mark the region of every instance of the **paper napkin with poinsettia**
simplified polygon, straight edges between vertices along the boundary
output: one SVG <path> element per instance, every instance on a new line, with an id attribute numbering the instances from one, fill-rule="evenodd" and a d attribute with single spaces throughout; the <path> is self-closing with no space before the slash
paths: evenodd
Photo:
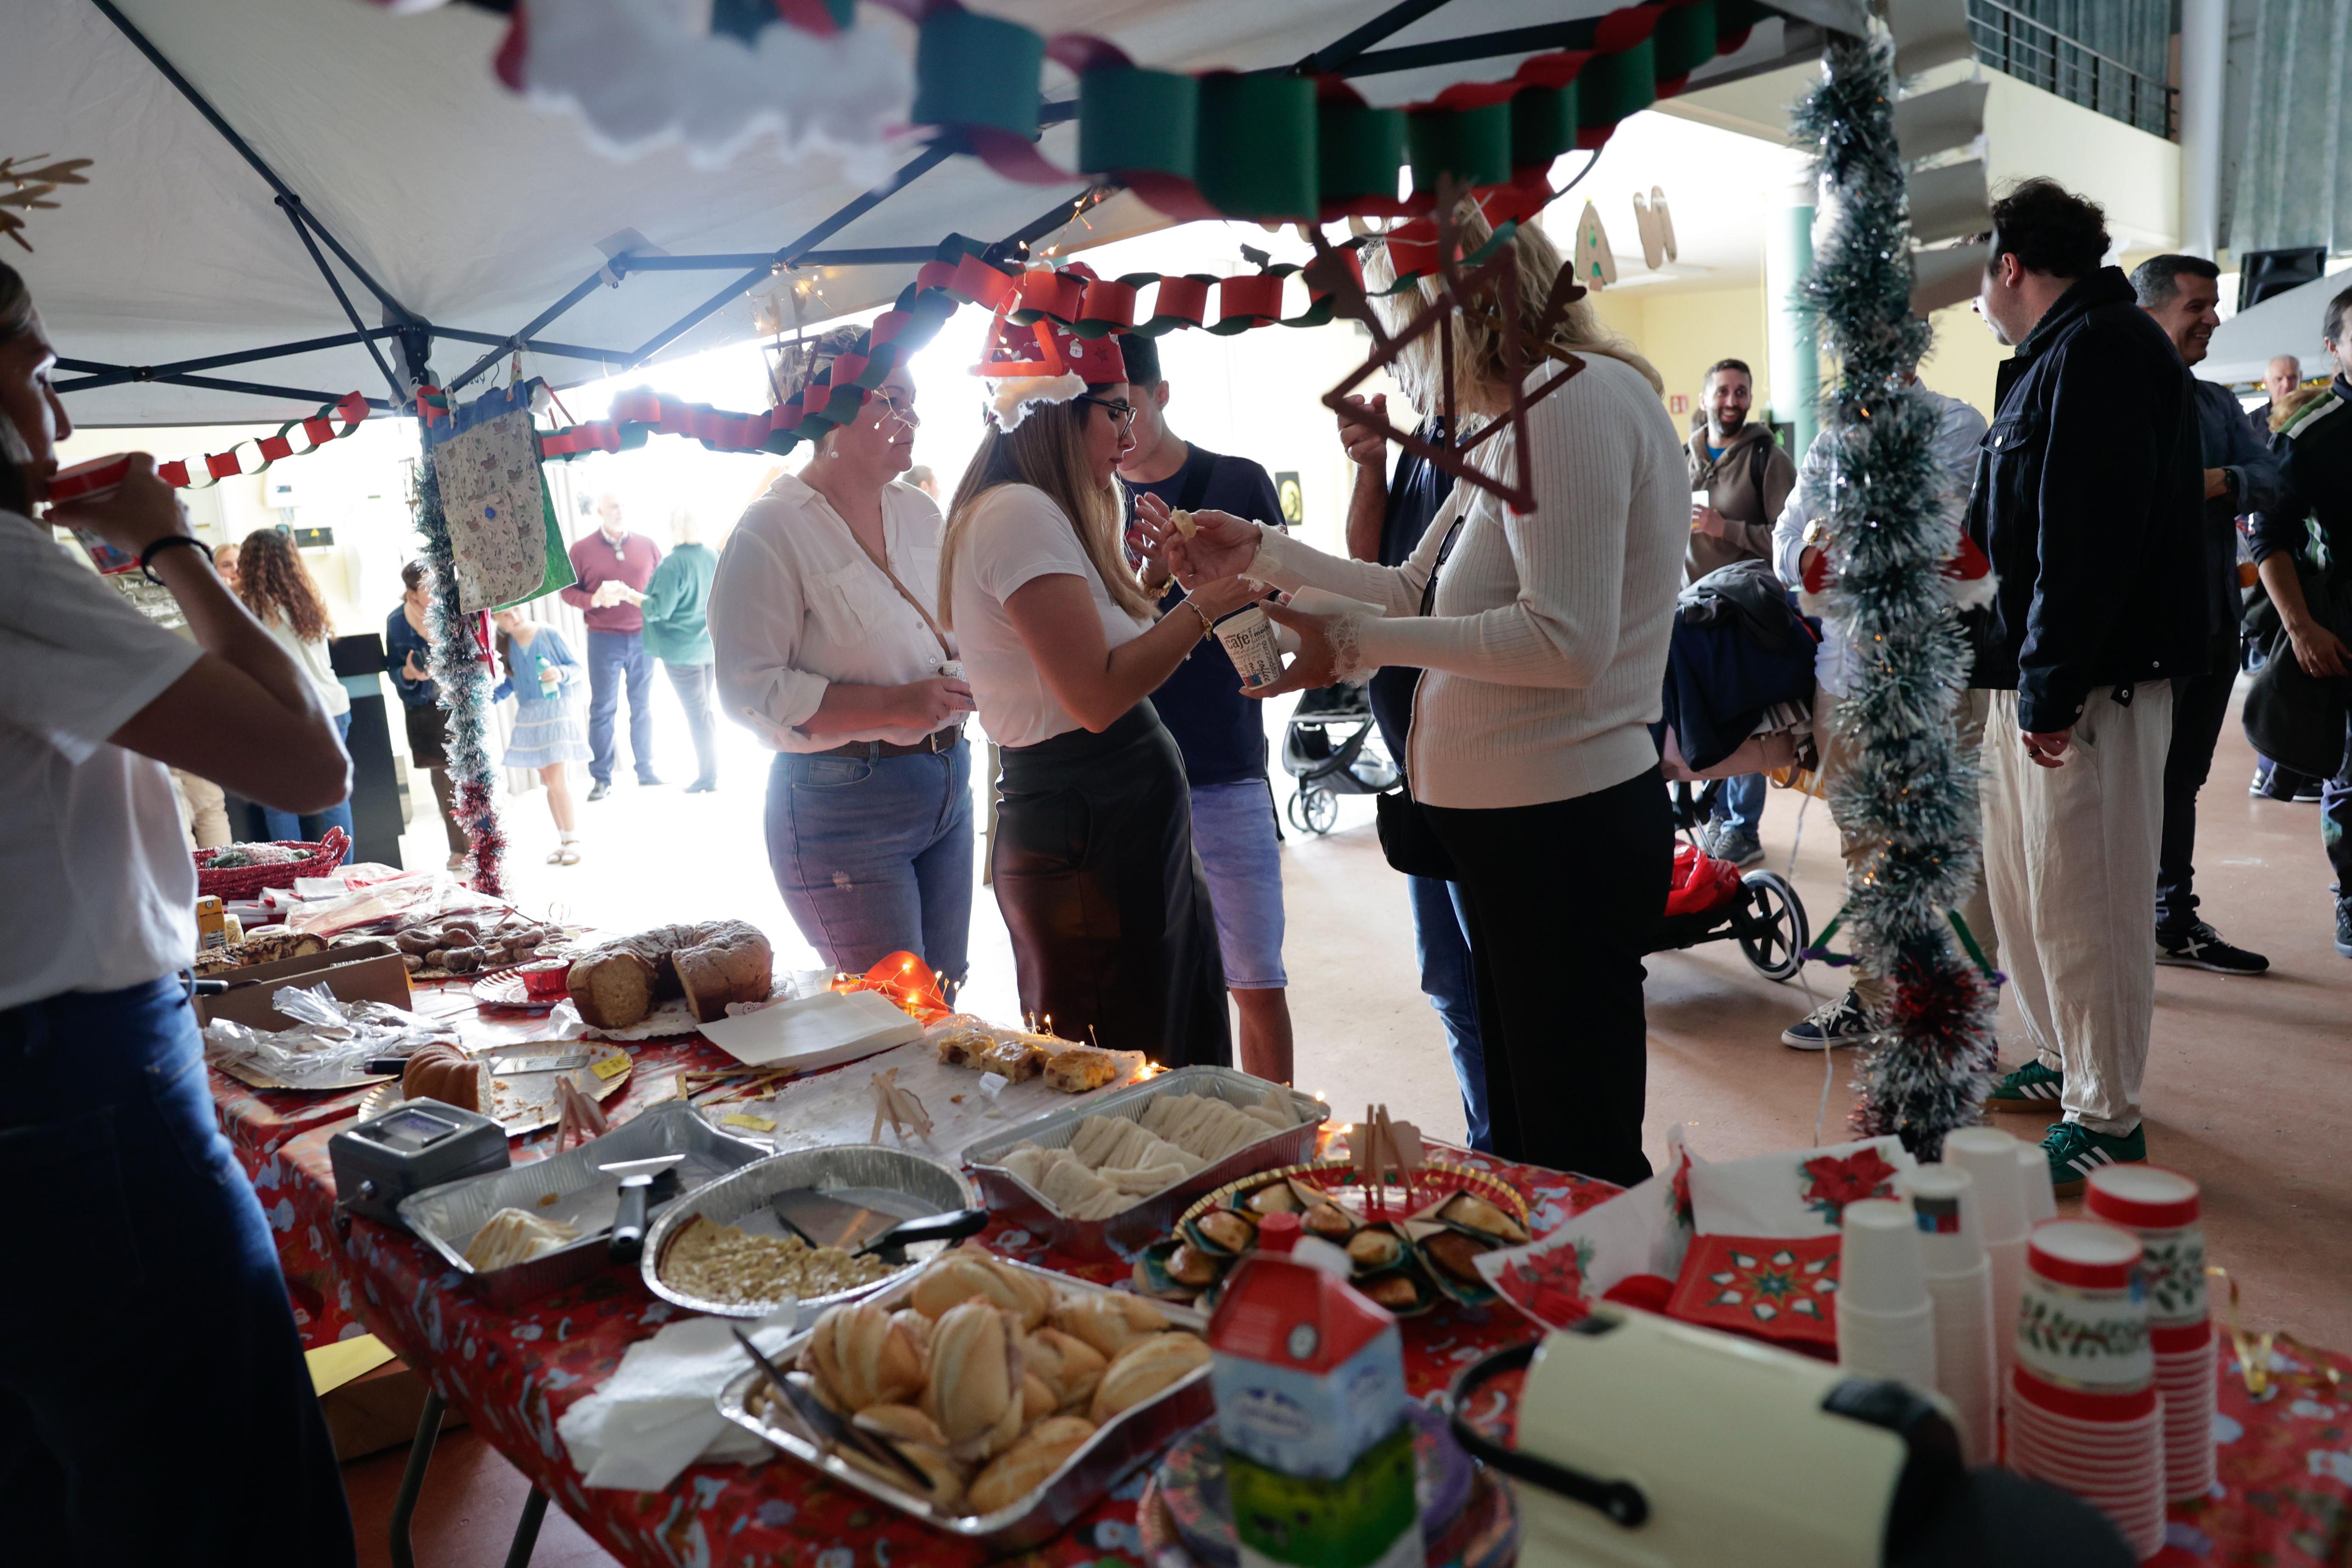
<path id="1" fill-rule="evenodd" d="M 1689 1176 L 1696 1162 L 1683 1144 L 1683 1128 L 1678 1124 L 1669 1132 L 1669 1163 L 1664 1171 L 1572 1218 L 1529 1245 L 1486 1252 L 1475 1260 L 1479 1271 L 1497 1293 L 1541 1326 L 1559 1329 L 1585 1318 L 1592 1303 L 1629 1277 L 1642 1274 L 1675 1278 L 1692 1237 Z"/>
<path id="2" fill-rule="evenodd" d="M 1700 1235 L 1691 1244 L 1665 1312 L 1677 1320 L 1738 1333 L 1806 1352 L 1835 1353 L 1835 1302 L 1842 1237 L 1834 1233 L 1807 1239 Z"/>
<path id="3" fill-rule="evenodd" d="M 1893 1177 L 1916 1162 L 1892 1135 L 1740 1160 L 1694 1165 L 1690 1176 L 1691 1205 L 1698 1235 L 1790 1238 L 1838 1233 L 1844 1204 L 1864 1198 L 1894 1197 Z"/>

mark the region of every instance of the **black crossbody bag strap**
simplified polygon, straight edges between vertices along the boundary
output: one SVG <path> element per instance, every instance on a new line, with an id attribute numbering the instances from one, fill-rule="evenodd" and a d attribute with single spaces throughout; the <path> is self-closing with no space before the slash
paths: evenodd
<path id="1" fill-rule="evenodd" d="M 1411 793 L 1409 781 L 1402 778 L 1397 788 L 1375 797 L 1376 826 L 1384 857 L 1392 868 L 1406 874 L 1451 881 L 1458 880 L 1458 873 L 1423 810 Z M 1418 612 L 1425 617 L 1433 612 L 1437 580 L 1456 545 L 1469 508 L 1466 499 L 1461 506 L 1441 546 L 1422 595 Z M 1420 718 L 1417 701 L 1408 727 L 1407 749 L 1409 754 L 1411 730 Z"/>

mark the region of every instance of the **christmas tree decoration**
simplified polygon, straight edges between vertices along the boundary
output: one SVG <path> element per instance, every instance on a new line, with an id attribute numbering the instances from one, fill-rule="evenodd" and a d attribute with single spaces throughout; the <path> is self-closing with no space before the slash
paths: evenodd
<path id="1" fill-rule="evenodd" d="M 457 566 L 433 463 L 418 464 L 413 503 L 416 529 L 425 541 L 425 559 L 431 570 L 431 594 L 425 622 L 430 652 L 427 668 L 446 715 L 445 747 L 458 825 L 467 834 L 469 848 L 465 879 L 478 893 L 503 896 L 502 865 L 506 841 L 496 802 L 497 771 L 490 753 L 489 650 L 485 617 L 462 608 Z"/>
<path id="2" fill-rule="evenodd" d="M 1796 109 L 1794 134 L 1812 145 L 1823 206 L 1832 214 L 1801 289 L 1838 373 L 1822 413 L 1834 467 L 1822 516 L 1832 573 L 1829 610 L 1847 624 L 1853 646 L 1868 653 L 1836 730 L 1856 759 L 1835 798 L 1861 838 L 1880 846 L 1869 864 L 1848 875 L 1856 966 L 1891 984 L 1891 998 L 1859 1068 L 1858 1133 L 1896 1135 L 1919 1159 L 1937 1159 L 1947 1132 L 1979 1123 L 1991 1080 L 1996 979 L 1970 961 L 1948 918 L 1979 873 L 1978 767 L 1954 739 L 1970 651 L 1942 571 L 1954 549 L 1934 446 L 1937 413 L 1912 378 L 1932 331 L 1911 309 L 1913 277 L 1906 173 L 1893 126 L 1896 85 L 1887 43 L 1835 35 L 1825 55 L 1822 81 Z"/>
<path id="3" fill-rule="evenodd" d="M 1578 222 L 1573 252 L 1573 266 L 1578 280 L 1590 289 L 1601 289 L 1617 281 L 1618 274 L 1601 219 L 1594 204 L 1588 201 Z"/>

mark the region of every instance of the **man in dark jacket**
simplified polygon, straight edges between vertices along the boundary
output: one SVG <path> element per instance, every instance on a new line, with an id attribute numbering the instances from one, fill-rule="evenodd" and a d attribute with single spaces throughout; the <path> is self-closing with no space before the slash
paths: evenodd
<path id="1" fill-rule="evenodd" d="M 1993 692 L 1984 742 L 1984 869 L 2008 972 L 2037 1058 L 2003 1077 L 1992 1098 L 1997 1108 L 2063 1110 L 2043 1142 L 2053 1183 L 2068 1194 L 2099 1166 L 2146 1159 L 2139 1101 L 2152 1019 L 2154 896 L 2175 678 L 2205 673 L 2211 643 L 2200 440 L 2189 371 L 2118 269 L 2100 266 L 2109 243 L 2100 207 L 2038 178 L 1999 200 L 1978 306 L 2000 339 L 2017 347 L 2000 372 L 1998 405 L 1979 460 L 1968 527 L 1999 580 L 1971 683 Z"/>
<path id="2" fill-rule="evenodd" d="M 2331 298 L 2322 326 L 2336 372 L 2327 393 L 2300 410 L 2283 429 L 2282 502 L 2253 518 L 2251 544 L 2262 581 L 2285 629 L 2284 645 L 2273 648 L 2272 660 L 2290 659 L 2315 681 L 2331 683 L 2338 705 L 2352 678 L 2351 620 L 2345 608 L 2352 605 L 2352 287 Z M 2346 759 L 2346 729 L 2339 716 L 2331 733 L 2315 737 L 2315 751 L 2338 757 L 2337 772 L 2321 789 L 2322 841 L 2336 876 L 2336 950 L 2352 959 L 2352 759 Z M 2297 573 L 2298 557 L 2311 562 L 2308 577 Z M 2337 705 L 2321 704 L 2321 713 L 2341 713 Z"/>
<path id="3" fill-rule="evenodd" d="M 2235 975 L 2259 975 L 2269 969 L 2267 957 L 2231 945 L 2197 914 L 2199 901 L 2193 888 L 2197 798 L 2208 777 L 2238 672 L 2242 591 L 2238 579 L 2238 516 L 2273 508 L 2278 499 L 2277 464 L 2264 441 L 2258 441 L 2233 392 L 2213 382 L 2193 381 L 2202 455 L 2208 593 L 2215 631 L 2205 673 L 2174 680 L 2173 733 L 2166 765 L 2155 933 L 2157 963 Z M 2139 305 L 2171 339 L 2184 363 L 2193 368 L 2205 359 L 2219 317 L 2219 268 L 2211 260 L 2177 254 L 2154 256 L 2134 270 L 2132 281 Z"/>

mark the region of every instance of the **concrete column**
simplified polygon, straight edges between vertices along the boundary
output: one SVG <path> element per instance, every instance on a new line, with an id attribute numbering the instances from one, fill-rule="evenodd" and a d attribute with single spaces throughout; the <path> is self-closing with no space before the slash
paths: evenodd
<path id="1" fill-rule="evenodd" d="M 2180 247 L 2183 252 L 2210 258 L 2216 256 L 2228 31 L 2228 0 L 2181 0 L 2180 81 L 2179 102 L 2179 135 L 2180 149 Z"/>
<path id="2" fill-rule="evenodd" d="M 1817 429 L 1820 379 L 1818 338 L 1813 324 L 1798 311 L 1796 287 L 1810 270 L 1812 260 L 1811 228 L 1815 214 L 1815 190 L 1810 179 L 1791 183 L 1768 221 L 1765 260 L 1767 340 L 1771 411 L 1775 419 L 1791 424 L 1793 431 L 1792 460 L 1801 461 Z"/>

